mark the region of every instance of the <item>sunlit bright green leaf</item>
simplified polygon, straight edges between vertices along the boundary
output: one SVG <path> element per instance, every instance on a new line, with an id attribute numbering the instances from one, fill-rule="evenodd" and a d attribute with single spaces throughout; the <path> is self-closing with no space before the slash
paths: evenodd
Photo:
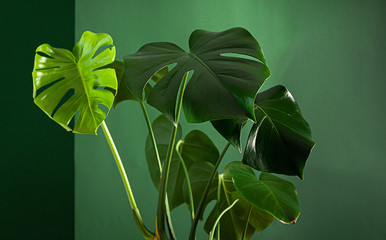
<path id="1" fill-rule="evenodd" d="M 107 34 L 102 33 L 98 34 L 86 31 L 74 48 L 72 53 L 66 49 L 54 48 L 47 44 L 43 44 L 36 49 L 35 62 L 33 73 L 33 92 L 34 102 L 50 117 L 66 129 L 75 133 L 91 133 L 95 134 L 97 129 L 105 118 L 113 103 L 117 87 L 117 81 L 114 69 L 107 68 L 101 69 L 104 66 L 113 62 L 115 57 L 115 49 L 112 38 Z M 68 126 L 76 113 L 79 113 L 73 130 Z M 99 53 L 97 51 L 100 49 L 104 50 Z"/>

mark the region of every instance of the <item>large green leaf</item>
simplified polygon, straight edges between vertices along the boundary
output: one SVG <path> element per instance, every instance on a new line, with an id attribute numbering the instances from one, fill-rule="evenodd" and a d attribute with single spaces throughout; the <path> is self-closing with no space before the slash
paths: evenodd
<path id="1" fill-rule="evenodd" d="M 72 53 L 66 49 L 54 48 L 47 44 L 40 45 L 36 50 L 34 70 L 32 74 L 33 78 L 33 92 L 34 102 L 50 117 L 66 129 L 75 133 L 94 133 L 105 118 L 113 103 L 115 94 L 117 87 L 117 81 L 114 69 L 99 69 L 102 67 L 113 62 L 115 57 L 115 47 L 111 46 L 113 42 L 112 38 L 107 34 L 102 33 L 98 34 L 86 31 L 74 48 Z M 69 124 L 77 112 L 80 112 L 75 123 L 74 129 L 69 128 Z M 109 47 L 98 54 L 96 53 L 101 47 Z M 73 95 L 68 99 L 64 98 L 66 94 Z M 104 111 L 101 108 L 102 105 L 108 109 Z"/>
<path id="2" fill-rule="evenodd" d="M 256 105 L 255 113 L 256 117 L 256 123 L 252 128 L 249 135 L 243 158 L 244 163 L 260 171 L 284 174 L 289 175 L 296 175 L 303 179 L 303 175 L 305 163 L 314 145 L 311 136 L 311 131 L 309 126 L 302 116 L 299 107 L 290 93 L 284 86 L 276 86 L 268 90 L 258 94 L 255 101 Z"/>
<path id="3" fill-rule="evenodd" d="M 192 33 L 189 40 L 190 52 L 185 52 L 175 44 L 164 42 L 146 44 L 134 54 L 124 57 L 127 86 L 137 98 L 142 99 L 142 93 L 151 76 L 160 69 L 171 64 L 177 64 L 154 87 L 150 93 L 148 103 L 156 108 L 174 122 L 176 109 L 176 101 L 179 89 L 183 77 L 189 70 L 191 77 L 186 87 L 183 102 L 184 113 L 188 122 L 195 123 L 218 119 L 244 117 L 255 119 L 253 101 L 258 90 L 270 74 L 261 49 L 258 43 L 248 31 L 242 28 L 234 28 L 221 32 L 212 32 L 197 30 Z"/>
<path id="4" fill-rule="evenodd" d="M 271 224 L 274 218 L 272 215 L 253 206 L 248 202 L 242 198 L 235 188 L 229 169 L 233 166 L 239 166 L 252 173 L 253 173 L 251 169 L 240 162 L 232 162 L 227 165 L 223 172 L 222 176 L 223 182 L 220 189 L 221 193 L 220 200 L 212 210 L 205 224 L 204 228 L 207 233 L 211 230 L 214 223 L 218 216 L 218 213 L 221 212 L 232 204 L 236 199 L 240 199 L 229 212 L 224 214 L 220 221 L 220 239 L 229 240 L 241 240 L 248 217 L 249 209 L 251 206 L 251 212 L 247 230 L 246 239 L 251 238 L 254 233 L 262 231 Z"/>
<path id="5" fill-rule="evenodd" d="M 229 170 L 232 177 L 234 185 L 240 195 L 248 202 L 258 209 L 268 212 L 276 218 L 284 223 L 295 223 L 300 213 L 300 209 L 296 189 L 294 185 L 287 181 L 268 173 L 261 173 L 258 180 L 253 172 L 243 166 L 237 165 L 232 165 Z"/>
<path id="6" fill-rule="evenodd" d="M 170 209 L 173 210 L 184 202 L 183 194 L 182 193 L 182 189 L 185 177 L 181 163 L 178 155 L 174 152 L 172 156 L 168 180 L 167 190 Z M 173 125 L 165 116 L 161 115 L 153 122 L 152 126 L 157 144 L 158 149 L 161 162 L 162 165 L 167 155 L 168 146 L 170 139 Z M 150 136 L 148 135 L 146 142 L 145 152 L 148 166 L 152 181 L 158 190 L 159 189 L 160 179 L 160 168 L 158 163 Z M 178 127 L 176 139 L 180 139 L 182 134 L 182 130 L 180 124 Z"/>

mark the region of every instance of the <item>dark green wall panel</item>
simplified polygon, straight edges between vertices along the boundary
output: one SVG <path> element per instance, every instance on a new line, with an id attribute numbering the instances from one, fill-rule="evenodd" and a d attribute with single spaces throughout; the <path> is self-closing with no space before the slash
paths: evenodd
<path id="1" fill-rule="evenodd" d="M 383 227 L 386 197 L 385 157 L 386 132 L 383 126 L 386 120 L 384 89 L 386 72 L 384 55 L 386 51 L 385 4 L 382 0 L 361 1 L 327 0 L 270 1 L 262 0 L 229 0 L 161 1 L 141 0 L 131 1 L 117 0 L 105 1 L 77 0 L 76 5 L 76 34 L 77 40 L 83 31 L 107 32 L 112 35 L 116 45 L 118 59 L 137 50 L 143 44 L 154 41 L 172 41 L 186 49 L 189 34 L 197 28 L 219 31 L 236 26 L 246 27 L 255 36 L 262 46 L 272 73 L 265 88 L 278 84 L 284 84 L 293 93 L 312 128 L 316 144 L 305 170 L 305 181 L 289 178 L 297 185 L 302 211 L 300 218 L 294 226 L 284 225 L 276 221 L 270 228 L 255 236 L 254 239 L 379 239 L 386 234 L 386 228 Z M 98 136 L 76 136 L 75 158 L 76 162 L 76 240 L 99 239 L 142 239 L 133 221 L 120 177 L 103 135 L 100 131 Z M 144 157 L 144 144 L 147 131 L 139 106 L 133 102 L 121 103 L 117 110 L 111 112 L 107 122 L 122 157 L 145 222 L 154 230 L 154 225 L 157 194 L 151 182 Z M 184 240 L 189 228 L 189 214 L 183 205 L 172 214 L 178 236 Z M 208 124 L 188 126 L 184 123 L 184 135 L 195 126 L 210 132 L 220 150 L 226 143 Z M 233 149 L 226 154 L 226 161 L 241 159 L 239 153 Z M 205 234 L 200 232 L 197 239 L 206 239 Z M 152 120 L 159 114 L 155 111 L 151 111 Z"/>
<path id="2" fill-rule="evenodd" d="M 44 239 L 74 239 L 74 137 L 50 119 L 33 103 L 32 94 L 32 73 L 35 49 L 42 43 L 48 43 L 57 47 L 72 48 L 74 43 L 74 1 L 23 0 L 21 1 L 1 1 L 0 5 L 1 53 L 0 102 L 1 106 L 0 161 L 0 239 L 9 240 Z"/>

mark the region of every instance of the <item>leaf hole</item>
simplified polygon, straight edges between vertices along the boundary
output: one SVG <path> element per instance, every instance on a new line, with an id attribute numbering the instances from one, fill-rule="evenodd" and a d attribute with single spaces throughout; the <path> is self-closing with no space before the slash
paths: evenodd
<path id="1" fill-rule="evenodd" d="M 103 104 L 98 104 L 98 108 L 100 108 L 106 115 L 106 117 L 109 111 L 109 108 Z"/>
<path id="2" fill-rule="evenodd" d="M 35 53 L 37 53 L 37 54 L 43 57 L 50 58 L 50 59 L 54 59 L 54 57 L 50 56 L 47 54 L 43 52 L 39 51 Z"/>
<path id="3" fill-rule="evenodd" d="M 59 68 L 59 66 L 54 66 L 56 67 L 41 68 L 34 69 L 40 71 L 48 70 L 52 69 Z"/>
<path id="4" fill-rule="evenodd" d="M 172 63 L 168 65 L 167 66 L 170 72 L 177 64 L 178 63 L 176 63 Z"/>
<path id="5" fill-rule="evenodd" d="M 52 86 L 58 82 L 63 80 L 65 78 L 63 77 L 61 78 L 60 78 L 54 81 L 43 86 L 36 90 L 36 96 L 40 95 L 41 93 Z"/>
<path id="6" fill-rule="evenodd" d="M 114 95 L 116 94 L 116 90 L 112 88 L 108 87 L 100 86 L 94 86 L 93 89 L 98 90 L 106 90 L 110 92 Z"/>
<path id="7" fill-rule="evenodd" d="M 68 122 L 68 126 L 72 129 L 74 129 L 75 123 L 78 116 L 80 112 L 80 110 L 78 110 L 71 119 L 69 123 Z"/>
<path id="8" fill-rule="evenodd" d="M 247 55 L 243 54 L 233 53 L 221 53 L 220 56 L 224 57 L 228 57 L 241 58 L 254 61 L 264 64 L 262 61 L 252 56 Z"/>
<path id="9" fill-rule="evenodd" d="M 112 49 L 114 45 L 110 44 L 108 45 L 104 45 L 98 48 L 96 52 L 94 54 L 92 58 L 93 59 L 97 56 L 103 52 L 107 49 L 111 49 L 110 50 Z"/>
<path id="10" fill-rule="evenodd" d="M 65 103 L 74 95 L 75 95 L 76 91 L 76 90 L 72 88 L 71 90 L 70 88 L 62 98 L 53 111 L 51 115 L 51 117 L 54 117 L 55 114 L 61 106 Z"/>
<path id="11" fill-rule="evenodd" d="M 75 124 L 78 119 L 80 114 L 80 110 L 77 110 L 77 111 L 72 118 L 69 124 L 69 126 L 71 126 L 72 130 L 75 126 Z"/>

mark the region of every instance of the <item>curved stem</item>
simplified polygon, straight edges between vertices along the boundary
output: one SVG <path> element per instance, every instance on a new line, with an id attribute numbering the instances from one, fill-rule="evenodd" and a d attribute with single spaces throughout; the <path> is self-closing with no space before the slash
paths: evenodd
<path id="1" fill-rule="evenodd" d="M 225 209 L 224 210 L 218 217 L 215 222 L 212 230 L 210 233 L 209 240 L 212 240 L 214 235 L 214 230 L 215 232 L 216 227 L 223 215 L 233 207 L 240 199 L 236 199 L 230 206 Z"/>
<path id="2" fill-rule="evenodd" d="M 252 205 L 250 205 L 248 213 L 247 221 L 246 222 L 243 233 L 241 240 L 245 240 L 246 238 L 247 231 L 249 223 L 251 213 Z"/>
<path id="3" fill-rule="evenodd" d="M 157 214 L 157 228 L 156 228 L 161 239 L 162 240 L 167 238 L 165 231 L 165 205 L 167 186 L 168 179 L 170 166 L 172 155 L 174 149 L 174 145 L 177 132 L 179 119 L 181 110 L 183 97 L 188 75 L 188 71 L 184 76 L 181 85 L 180 93 L 178 99 L 177 103 L 176 120 L 173 127 L 171 136 L 168 148 L 166 159 L 163 166 L 160 187 L 158 203 Z"/>
<path id="4" fill-rule="evenodd" d="M 188 187 L 189 194 L 189 198 L 191 209 L 191 211 L 192 221 L 195 217 L 194 204 L 192 190 L 191 185 L 190 178 L 188 174 L 187 168 L 181 155 L 181 154 L 179 149 L 180 145 L 184 142 L 181 140 L 177 142 L 176 149 L 177 155 L 178 155 L 181 162 L 181 164 L 183 168 L 187 183 Z"/>
<path id="5" fill-rule="evenodd" d="M 144 104 L 141 100 L 139 103 L 141 107 L 143 113 L 146 120 L 147 125 L 149 133 L 150 136 L 152 141 L 153 147 L 158 164 L 161 173 L 162 171 L 162 166 L 161 161 L 159 155 L 158 149 L 155 138 L 152 126 L 147 112 Z"/>
<path id="6" fill-rule="evenodd" d="M 153 147 L 158 164 L 160 173 L 161 176 L 162 172 L 162 166 L 156 141 L 155 138 L 154 132 L 152 127 L 150 119 L 146 110 L 146 108 L 143 102 L 139 101 L 140 105 L 146 121 L 150 137 L 151 137 Z M 172 239 L 176 239 L 171 219 L 171 215 L 170 210 L 169 203 L 167 195 L 166 194 L 166 199 L 165 203 L 166 207 L 166 214 L 169 232 Z"/>
<path id="7" fill-rule="evenodd" d="M 198 208 L 197 207 L 196 217 L 193 222 L 190 231 L 189 240 L 195 240 L 195 234 L 198 222 L 199 219 L 203 212 L 204 208 L 203 208 L 205 204 L 208 193 L 209 193 L 210 187 L 212 185 L 214 178 L 217 173 L 218 168 L 224 156 L 230 145 L 230 143 L 228 142 L 218 159 L 214 168 L 209 179 L 205 189 L 204 193 L 201 198 Z"/>
<path id="8" fill-rule="evenodd" d="M 103 121 L 101 125 L 102 128 L 107 141 L 110 147 L 111 151 L 113 155 L 124 185 L 128 199 L 129 199 L 130 204 L 135 221 L 138 227 L 145 239 L 154 239 L 154 233 L 147 229 L 143 222 L 142 218 L 139 211 L 134 198 L 129 181 L 122 162 L 117 149 L 108 129 L 106 123 Z"/>

